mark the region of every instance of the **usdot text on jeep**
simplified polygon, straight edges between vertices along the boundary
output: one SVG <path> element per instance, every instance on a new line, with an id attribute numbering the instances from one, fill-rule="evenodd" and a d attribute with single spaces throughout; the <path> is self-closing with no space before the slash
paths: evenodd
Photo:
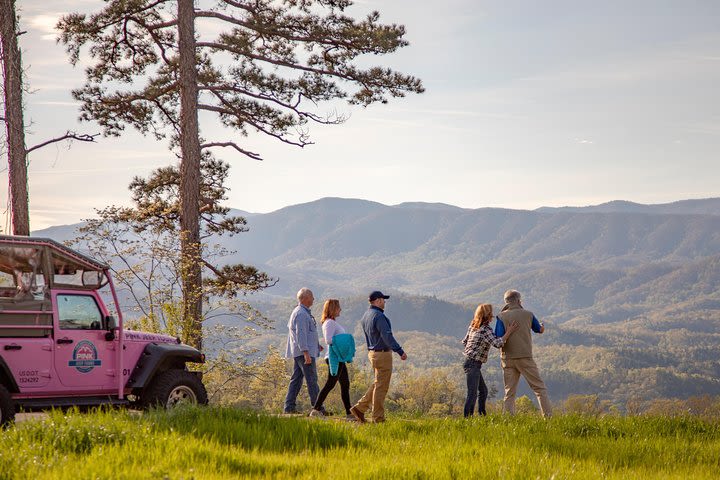
<path id="1" fill-rule="evenodd" d="M 28 409 L 70 406 L 87 406 L 107 404 L 129 404 L 128 395 L 137 404 L 144 407 L 156 405 L 170 407 L 182 403 L 207 404 L 207 395 L 199 372 L 188 371 L 187 363 L 204 363 L 204 354 L 170 336 L 124 330 L 122 313 L 118 307 L 117 318 L 110 315 L 98 291 L 107 285 L 116 306 L 119 301 L 108 266 L 49 239 L 0 235 L 0 426 L 13 421 L 17 404 Z"/>

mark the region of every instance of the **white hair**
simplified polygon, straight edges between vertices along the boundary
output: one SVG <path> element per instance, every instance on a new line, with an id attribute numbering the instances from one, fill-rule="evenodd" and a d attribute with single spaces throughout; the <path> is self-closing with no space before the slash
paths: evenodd
<path id="1" fill-rule="evenodd" d="M 310 289 L 303 287 L 297 293 L 297 299 L 298 301 L 302 301 L 302 299 L 313 293 Z"/>
<path id="2" fill-rule="evenodd" d="M 507 290 L 504 295 L 504 299 L 505 303 L 519 302 L 521 298 L 521 295 L 519 291 L 515 290 Z"/>

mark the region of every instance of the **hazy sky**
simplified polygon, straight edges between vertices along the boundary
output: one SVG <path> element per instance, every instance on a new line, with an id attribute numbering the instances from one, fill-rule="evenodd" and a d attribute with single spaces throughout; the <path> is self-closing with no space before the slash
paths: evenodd
<path id="1" fill-rule="evenodd" d="M 720 181 L 720 2 L 683 0 L 563 1 L 387 0 L 358 2 L 349 12 L 359 17 L 376 8 L 384 21 L 405 24 L 410 45 L 393 55 L 370 59 L 423 78 L 426 93 L 367 108 L 341 107 L 351 118 L 342 126 L 311 128 L 314 145 L 299 150 L 255 135 L 241 141 L 250 150 L 264 154 L 260 163 L 219 150 L 215 153 L 232 164 L 229 205 L 250 212 L 265 212 L 327 196 L 362 198 L 390 204 L 412 201 L 443 202 L 470 208 L 489 206 L 532 209 L 545 205 L 588 205 L 618 199 L 649 203 L 718 196 Z M 95 144 L 50 147 L 32 154 L 30 168 L 31 229 L 72 222 L 91 216 L 95 207 L 128 203 L 127 185 L 132 178 L 174 161 L 165 145 L 130 131 L 119 139 L 101 139 Z M 99 133 L 95 124 L 77 124 L 78 111 L 69 91 L 83 83 L 82 67 L 70 68 L 63 48 L 55 43 L 54 25 L 61 13 L 101 8 L 100 0 L 48 1 L 18 0 L 21 17 L 23 59 L 32 95 L 26 96 L 26 122 L 31 122 L 28 146 L 72 129 Z M 208 139 L 224 137 L 206 120 L 200 125 Z M 7 197 L 7 173 L 4 169 L 0 190 L 3 207 Z"/>

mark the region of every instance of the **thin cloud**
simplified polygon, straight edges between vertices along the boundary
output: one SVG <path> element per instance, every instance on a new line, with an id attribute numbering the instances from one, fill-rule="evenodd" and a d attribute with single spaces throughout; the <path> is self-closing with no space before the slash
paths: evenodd
<path id="1" fill-rule="evenodd" d="M 55 27 L 63 13 L 54 13 L 52 14 L 42 14 L 30 16 L 28 18 L 28 23 L 31 29 L 33 29 L 41 33 L 40 39 L 51 41 L 56 40 L 57 34 Z"/>
<path id="2" fill-rule="evenodd" d="M 691 124 L 681 125 L 681 127 L 688 131 L 696 133 L 707 134 L 715 136 L 716 135 L 720 135 L 720 121 L 712 121 L 708 122 L 700 122 Z"/>
<path id="3" fill-rule="evenodd" d="M 503 113 L 490 112 L 478 110 L 459 110 L 437 109 L 417 109 L 409 108 L 395 107 L 387 110 L 394 112 L 427 115 L 453 116 L 457 117 L 474 118 L 483 118 L 505 120 L 524 120 L 529 118 L 528 116 Z"/>
<path id="4" fill-rule="evenodd" d="M 80 104 L 78 102 L 56 101 L 39 101 L 41 102 L 36 102 L 33 104 L 40 106 L 53 106 L 72 107 L 76 107 Z"/>

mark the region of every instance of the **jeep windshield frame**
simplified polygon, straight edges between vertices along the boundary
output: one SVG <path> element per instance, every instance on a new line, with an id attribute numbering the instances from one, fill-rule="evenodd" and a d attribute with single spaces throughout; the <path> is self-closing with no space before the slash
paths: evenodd
<path id="1" fill-rule="evenodd" d="M 108 283 L 109 277 L 107 273 L 109 266 L 84 255 L 50 239 L 42 238 L 7 236 L 0 235 L 0 275 L 2 279 L 0 286 L 0 296 L 9 296 L 8 288 L 16 290 L 16 295 L 24 295 L 31 299 L 31 294 L 36 299 L 41 299 L 45 290 L 53 288 L 88 290 L 97 290 Z M 13 283 L 9 285 L 11 278 Z"/>

